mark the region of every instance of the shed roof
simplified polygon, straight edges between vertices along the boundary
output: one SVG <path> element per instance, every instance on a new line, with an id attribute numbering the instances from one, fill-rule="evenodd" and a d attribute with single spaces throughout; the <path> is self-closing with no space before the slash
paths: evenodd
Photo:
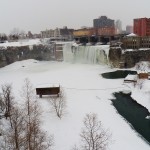
<path id="1" fill-rule="evenodd" d="M 137 75 L 133 75 L 129 74 L 125 77 L 124 81 L 137 81 Z"/>
<path id="2" fill-rule="evenodd" d="M 54 87 L 60 87 L 60 84 L 56 83 L 48 83 L 46 84 L 40 84 L 35 87 L 37 88 L 41 88 Z"/>
<path id="3" fill-rule="evenodd" d="M 139 70 L 138 69 L 137 74 L 145 73 L 148 73 L 148 71 L 144 70 Z"/>

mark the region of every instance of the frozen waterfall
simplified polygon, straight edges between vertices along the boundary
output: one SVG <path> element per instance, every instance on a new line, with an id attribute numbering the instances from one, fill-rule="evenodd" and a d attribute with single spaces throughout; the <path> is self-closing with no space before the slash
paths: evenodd
<path id="1" fill-rule="evenodd" d="M 108 62 L 109 45 L 103 45 L 87 46 L 83 46 L 75 45 L 72 43 L 66 43 L 63 48 L 63 57 L 64 61 L 68 62 L 77 63 L 94 64 L 98 64 L 102 63 L 107 64 Z"/>

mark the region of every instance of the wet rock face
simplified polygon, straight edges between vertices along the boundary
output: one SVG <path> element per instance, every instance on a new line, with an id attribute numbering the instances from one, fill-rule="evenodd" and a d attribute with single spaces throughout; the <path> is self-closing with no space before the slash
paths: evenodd
<path id="1" fill-rule="evenodd" d="M 0 67 L 3 67 L 16 61 L 18 61 L 28 59 L 45 60 L 53 60 L 54 58 L 54 48 L 53 50 L 50 46 L 44 45 L 32 45 L 34 46 L 29 46 L 13 47 L 7 47 L 6 49 L 2 49 L 1 47 L 0 52 Z"/>
<path id="2" fill-rule="evenodd" d="M 141 61 L 150 61 L 150 50 L 139 50 L 127 51 L 123 52 L 121 48 L 110 48 L 109 55 L 109 60 L 110 64 L 114 67 L 120 67 L 121 62 L 122 63 L 125 69 L 126 68 L 130 68 L 135 66 L 135 64 Z"/>
<path id="3" fill-rule="evenodd" d="M 109 61 L 111 65 L 115 67 L 119 67 L 119 63 L 121 60 L 121 54 L 122 56 L 121 48 L 110 48 L 109 55 Z"/>
<path id="4" fill-rule="evenodd" d="M 125 53 L 125 61 L 127 65 L 127 67 L 131 67 L 135 66 L 135 64 L 141 61 L 150 61 L 150 50 L 137 50 L 133 51 L 130 51 Z"/>

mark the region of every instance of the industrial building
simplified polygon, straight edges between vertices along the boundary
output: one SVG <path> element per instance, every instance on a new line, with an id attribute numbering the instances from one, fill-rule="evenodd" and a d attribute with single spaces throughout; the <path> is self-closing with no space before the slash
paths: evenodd
<path id="1" fill-rule="evenodd" d="M 101 43 L 105 44 L 111 41 L 112 38 L 113 40 L 115 33 L 115 28 L 113 27 L 105 27 L 103 28 L 86 28 L 82 29 L 74 30 L 73 35 L 76 41 L 78 40 L 80 44 L 81 43 L 86 43 L 90 42 L 92 43 L 103 42 Z"/>

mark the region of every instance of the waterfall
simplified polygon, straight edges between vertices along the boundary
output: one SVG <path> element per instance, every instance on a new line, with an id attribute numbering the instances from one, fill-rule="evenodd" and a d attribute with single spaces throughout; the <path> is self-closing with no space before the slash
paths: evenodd
<path id="1" fill-rule="evenodd" d="M 73 43 L 66 43 L 63 48 L 63 57 L 64 61 L 68 62 L 77 63 L 94 64 L 98 64 L 102 63 L 107 64 L 108 62 L 109 45 L 103 45 L 87 46 L 80 46 L 76 44 L 75 46 Z"/>

